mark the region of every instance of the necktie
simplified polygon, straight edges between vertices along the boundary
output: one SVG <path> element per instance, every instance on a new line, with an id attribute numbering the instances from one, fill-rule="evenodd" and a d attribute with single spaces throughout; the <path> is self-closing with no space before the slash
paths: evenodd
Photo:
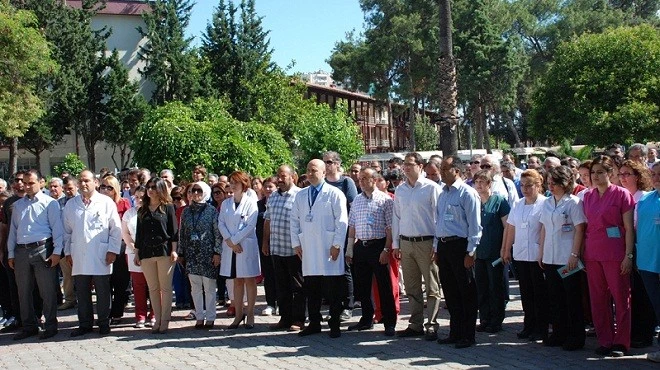
<path id="1" fill-rule="evenodd" d="M 312 187 L 311 189 L 312 205 L 314 204 L 317 196 L 319 192 L 315 187 Z"/>

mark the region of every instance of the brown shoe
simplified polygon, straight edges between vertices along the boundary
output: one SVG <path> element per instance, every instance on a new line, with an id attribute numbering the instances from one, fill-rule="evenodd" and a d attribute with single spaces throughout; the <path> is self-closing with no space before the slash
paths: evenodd
<path id="1" fill-rule="evenodd" d="M 295 322 L 290 326 L 288 327 L 288 331 L 291 332 L 297 332 L 303 330 L 304 328 L 305 327 L 303 322 Z"/>
<path id="2" fill-rule="evenodd" d="M 290 327 L 291 326 L 281 321 L 280 321 L 275 324 L 273 324 L 269 325 L 269 330 L 274 331 L 289 329 Z"/>

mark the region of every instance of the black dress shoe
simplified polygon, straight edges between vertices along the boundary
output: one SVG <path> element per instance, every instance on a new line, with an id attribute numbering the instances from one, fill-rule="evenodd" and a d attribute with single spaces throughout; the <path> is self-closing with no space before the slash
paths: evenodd
<path id="1" fill-rule="evenodd" d="M 502 330 L 502 326 L 500 325 L 490 325 L 485 328 L 485 332 L 492 334 L 494 334 L 499 332 Z"/>
<path id="2" fill-rule="evenodd" d="M 373 328 L 373 323 L 365 323 L 359 322 L 356 324 L 348 326 L 348 331 L 353 331 L 357 330 L 358 331 L 369 330 Z"/>
<path id="3" fill-rule="evenodd" d="M 441 338 L 436 341 L 438 342 L 436 343 L 445 345 L 446 344 L 455 344 L 459 341 L 456 338 L 448 337 L 444 338 Z"/>
<path id="4" fill-rule="evenodd" d="M 99 327 L 99 334 L 102 335 L 107 335 L 109 334 L 111 330 L 110 331 L 110 326 L 101 326 L 103 327 Z"/>
<path id="5" fill-rule="evenodd" d="M 555 347 L 563 345 L 564 339 L 562 339 L 552 335 L 549 336 L 549 337 L 544 340 L 543 341 L 543 345 L 549 347 Z"/>
<path id="6" fill-rule="evenodd" d="M 413 337 L 420 336 L 424 336 L 424 331 L 422 330 L 417 331 L 412 329 L 408 327 L 404 330 L 399 332 L 397 335 L 399 337 L 403 337 L 401 338 L 408 337 Z"/>
<path id="7" fill-rule="evenodd" d="M 455 348 L 458 349 L 468 348 L 474 344 L 474 341 L 467 339 L 463 339 L 458 341 L 455 343 Z"/>
<path id="8" fill-rule="evenodd" d="M 269 330 L 274 331 L 280 330 L 284 330 L 289 329 L 289 328 L 291 325 L 281 321 L 277 322 L 279 323 L 269 325 Z"/>
<path id="9" fill-rule="evenodd" d="M 315 324 L 317 325 L 310 325 L 306 327 L 297 334 L 302 337 L 319 333 L 321 332 L 321 328 L 320 324 Z"/>
<path id="10" fill-rule="evenodd" d="M 485 332 L 488 325 L 487 323 L 480 323 L 480 324 L 476 326 L 475 331 L 478 332 Z"/>
<path id="11" fill-rule="evenodd" d="M 90 328 L 82 328 L 80 327 L 75 329 L 70 333 L 71 338 L 72 337 L 77 337 L 82 336 L 91 332 L 92 332 L 92 329 Z"/>
<path id="12" fill-rule="evenodd" d="M 532 333 L 530 330 L 524 329 L 522 331 L 517 333 L 517 338 L 520 339 L 528 339 Z"/>
<path id="13" fill-rule="evenodd" d="M 595 352 L 597 355 L 604 356 L 609 355 L 611 352 L 611 348 L 609 347 L 601 346 L 595 350 Z"/>
<path id="14" fill-rule="evenodd" d="M 611 349 L 611 351 L 610 355 L 613 357 L 622 357 L 627 355 L 627 351 L 625 346 L 623 345 L 618 344 L 614 344 Z"/>
<path id="15" fill-rule="evenodd" d="M 585 341 L 583 337 L 583 339 L 575 338 L 567 338 L 567 340 L 563 343 L 562 348 L 564 350 L 569 351 L 573 351 L 581 349 L 584 347 Z"/>
<path id="16" fill-rule="evenodd" d="M 339 338 L 341 336 L 341 332 L 339 328 L 334 328 L 336 329 L 331 329 L 329 335 L 330 338 Z"/>
<path id="17" fill-rule="evenodd" d="M 39 334 L 39 330 L 35 328 L 36 329 L 28 330 L 23 330 L 14 335 L 13 340 L 17 341 L 18 340 L 22 340 L 30 337 Z"/>
<path id="18" fill-rule="evenodd" d="M 58 330 L 56 329 L 52 330 L 47 330 L 43 332 L 39 335 L 39 339 L 42 340 L 48 339 L 53 337 L 58 334 Z"/>
<path id="19" fill-rule="evenodd" d="M 394 326 L 388 326 L 386 327 L 384 332 L 385 336 L 390 336 L 390 337 L 395 335 L 396 333 Z"/>

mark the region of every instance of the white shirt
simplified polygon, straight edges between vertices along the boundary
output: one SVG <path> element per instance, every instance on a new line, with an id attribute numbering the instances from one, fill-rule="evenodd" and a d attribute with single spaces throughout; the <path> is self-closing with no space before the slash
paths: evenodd
<path id="1" fill-rule="evenodd" d="M 538 260 L 539 254 L 539 242 L 541 226 L 540 220 L 543 204 L 547 198 L 542 195 L 538 195 L 535 203 L 527 205 L 524 198 L 517 201 L 512 208 L 506 223 L 514 226 L 515 230 L 512 256 L 514 260 L 530 262 L 534 262 Z"/>
<path id="2" fill-rule="evenodd" d="M 566 194 L 555 206 L 554 197 L 549 197 L 543 202 L 540 220 L 545 229 L 545 234 L 543 254 L 543 264 L 564 265 L 568 262 L 573 245 L 573 240 L 575 232 L 575 225 L 586 223 L 587 221 L 583 211 L 583 207 L 582 202 L 575 196 Z"/>
<path id="3" fill-rule="evenodd" d="M 407 181 L 403 182 L 396 188 L 395 193 L 392 222 L 392 236 L 393 240 L 392 249 L 399 249 L 399 237 L 403 235 L 408 237 L 431 236 L 435 235 L 436 210 L 437 200 L 442 190 L 438 184 L 425 178 L 420 177 L 414 185 L 414 187 L 410 186 Z"/>
<path id="4" fill-rule="evenodd" d="M 514 182 L 507 178 L 505 178 L 500 175 L 494 175 L 493 180 L 491 184 L 491 190 L 493 195 L 500 195 L 504 197 L 512 208 L 514 204 L 519 198 Z M 506 186 L 504 185 L 506 181 Z"/>
<path id="5" fill-rule="evenodd" d="M 142 272 L 141 267 L 135 264 L 134 259 L 135 255 L 134 244 L 136 235 L 137 217 L 137 207 L 132 207 L 123 214 L 122 221 L 122 237 L 127 247 L 126 250 L 126 254 L 128 261 L 128 266 L 129 272 Z"/>
<path id="6" fill-rule="evenodd" d="M 110 197 L 94 192 L 90 199 L 90 205 L 84 206 L 81 194 L 68 201 L 62 213 L 62 217 L 64 228 L 64 247 L 65 255 L 71 256 L 73 260 L 72 275 L 110 275 L 112 271 L 112 264 L 106 264 L 106 255 L 108 251 L 119 255 L 121 248 L 121 224 L 115 203 Z"/>

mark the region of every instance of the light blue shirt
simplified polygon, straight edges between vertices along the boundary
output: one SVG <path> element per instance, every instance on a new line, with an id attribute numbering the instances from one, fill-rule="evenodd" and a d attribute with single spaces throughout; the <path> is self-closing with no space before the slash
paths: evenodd
<path id="1" fill-rule="evenodd" d="M 445 185 L 438 198 L 436 212 L 436 229 L 435 234 L 436 238 L 455 236 L 466 238 L 468 239 L 468 246 L 466 252 L 470 252 L 475 251 L 482 235 L 480 200 L 478 192 L 460 179 L 456 179 L 451 186 Z"/>
<path id="2" fill-rule="evenodd" d="M 637 257 L 637 265 L 640 270 L 657 273 L 660 273 L 660 194 L 655 190 L 644 195 L 636 205 L 638 218 L 637 223 L 637 236 L 636 241 Z"/>
<path id="3" fill-rule="evenodd" d="M 41 241 L 53 237 L 54 249 L 53 254 L 60 255 L 63 249 L 63 227 L 61 216 L 60 207 L 58 201 L 41 192 L 37 192 L 33 198 L 25 197 L 15 202 L 11 220 L 7 244 L 8 250 L 8 258 L 14 258 L 15 249 L 17 244 L 27 244 Z"/>

